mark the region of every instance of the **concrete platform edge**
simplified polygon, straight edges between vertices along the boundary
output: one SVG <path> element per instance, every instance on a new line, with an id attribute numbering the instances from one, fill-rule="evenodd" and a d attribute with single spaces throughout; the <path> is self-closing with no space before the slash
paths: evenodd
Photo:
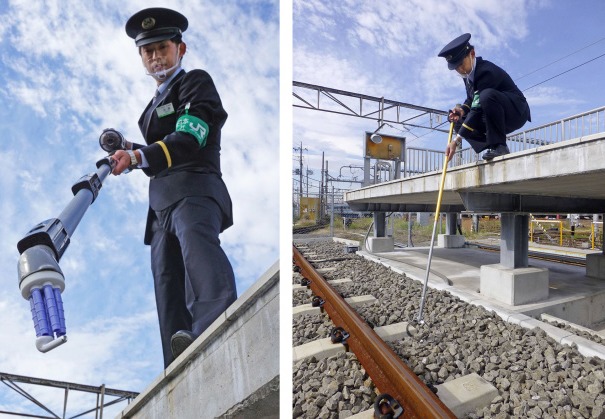
<path id="1" fill-rule="evenodd" d="M 275 332 L 279 332 L 278 319 L 272 327 L 267 322 L 268 318 L 279 319 L 274 313 L 263 313 L 270 305 L 279 307 L 279 261 L 277 261 L 226 310 L 191 346 L 164 371 L 149 384 L 147 388 L 124 409 L 116 418 L 163 417 L 154 415 L 162 404 L 173 404 L 173 398 L 178 396 L 178 386 L 186 386 L 183 382 L 187 380 L 188 375 L 194 373 L 208 372 L 208 367 L 199 367 L 206 360 L 201 355 L 210 355 L 221 352 L 215 346 L 227 346 L 232 335 L 242 332 L 245 325 L 251 321 L 264 326 L 268 326 Z M 250 380 L 246 383 L 246 389 L 251 389 L 250 393 L 237 400 L 228 401 L 232 405 L 212 413 L 223 414 L 227 411 L 240 411 L 248 406 L 255 411 L 262 408 L 263 400 L 267 399 L 269 404 L 275 408 L 275 402 L 279 400 L 279 356 L 273 356 L 267 361 L 275 364 L 262 366 L 264 373 L 258 375 L 269 378 L 264 382 L 255 383 Z M 156 412 L 144 412 L 147 406 Z M 180 390 L 181 399 L 187 390 Z M 269 343 L 272 339 L 271 336 L 265 336 Z M 226 367 L 234 367 L 235 361 Z M 247 349 L 258 351 L 259 347 L 253 348 Z M 232 351 L 240 348 L 225 348 Z M 187 407 L 180 403 L 182 409 Z M 210 353 L 206 352 L 215 347 Z"/>

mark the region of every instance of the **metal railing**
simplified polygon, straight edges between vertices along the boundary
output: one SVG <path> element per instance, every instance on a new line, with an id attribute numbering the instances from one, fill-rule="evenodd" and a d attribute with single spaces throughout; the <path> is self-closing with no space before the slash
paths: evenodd
<path id="1" fill-rule="evenodd" d="M 543 125 L 508 136 L 507 141 L 512 152 L 525 150 L 548 144 L 552 144 L 601 132 L 605 132 L 605 107 L 601 107 L 590 111 L 585 112 L 551 123 Z"/>
<path id="2" fill-rule="evenodd" d="M 605 132 L 605 106 L 599 108 L 562 119 L 558 121 L 543 125 L 507 136 L 507 144 L 511 152 L 516 152 L 556 143 L 593 134 Z M 435 150 L 407 147 L 403 172 L 403 176 L 407 177 L 428 172 L 440 170 L 443 166 L 444 160 L 444 150 Z M 469 146 L 456 152 L 449 166 L 457 166 L 474 162 L 480 160 L 480 156 Z"/>
<path id="3" fill-rule="evenodd" d="M 406 150 L 406 160 L 404 168 L 404 177 L 407 177 L 428 172 L 440 170 L 443 166 L 444 158 L 444 151 L 431 150 L 419 148 L 407 147 Z"/>
<path id="4" fill-rule="evenodd" d="M 442 170 L 445 156 L 444 151 L 418 148 L 406 147 L 406 159 L 403 170 L 403 177 L 409 177 L 429 172 Z M 454 155 L 449 167 L 457 166 L 480 160 L 479 156 L 472 148 L 468 147 L 457 151 Z"/>

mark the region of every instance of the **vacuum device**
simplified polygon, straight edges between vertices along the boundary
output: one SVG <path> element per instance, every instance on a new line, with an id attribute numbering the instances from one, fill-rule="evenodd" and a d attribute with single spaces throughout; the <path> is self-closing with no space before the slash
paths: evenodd
<path id="1" fill-rule="evenodd" d="M 16 245 L 20 254 L 18 262 L 18 280 L 22 297 L 29 301 L 36 334 L 36 348 L 42 352 L 48 352 L 67 341 L 66 327 L 63 303 L 61 295 L 65 288 L 65 278 L 59 266 L 59 262 L 70 242 L 71 237 L 88 208 L 96 199 L 105 179 L 111 172 L 115 163 L 110 157 L 116 150 L 124 148 L 124 138 L 117 130 L 105 129 L 99 139 L 101 147 L 111 154 L 96 163 L 97 171 L 82 177 L 72 186 L 73 198 L 58 217 L 43 221 L 32 228 Z"/>
<path id="2" fill-rule="evenodd" d="M 449 159 L 445 158 L 439 186 L 438 197 L 436 205 L 434 221 L 427 264 L 420 302 L 419 312 L 415 320 L 419 324 L 423 324 L 424 322 L 423 312 L 425 304 L 426 295 L 431 263 L 438 220 L 440 215 L 440 209 L 443 193 Z M 447 145 L 451 143 L 453 134 L 454 122 L 451 122 L 450 125 Z"/>

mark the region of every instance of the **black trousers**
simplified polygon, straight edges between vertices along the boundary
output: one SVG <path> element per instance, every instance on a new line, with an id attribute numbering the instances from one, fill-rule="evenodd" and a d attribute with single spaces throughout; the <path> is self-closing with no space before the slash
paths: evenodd
<path id="1" fill-rule="evenodd" d="M 172 335 L 180 330 L 188 330 L 198 336 L 237 299 L 235 280 L 232 267 L 220 244 L 219 237 L 222 215 L 220 208 L 211 197 L 187 197 L 162 211 L 156 211 L 152 226 L 153 236 L 151 242 L 151 264 L 154 280 L 156 300 L 165 367 L 173 361 L 170 343 Z"/>
<path id="2" fill-rule="evenodd" d="M 506 145 L 506 135 L 522 127 L 528 119 L 529 115 L 529 107 L 525 103 L 524 110 L 520 112 L 515 105 L 513 101 L 518 99 L 518 95 L 514 95 L 493 89 L 484 89 L 479 95 L 480 107 L 471 109 L 464 120 L 458 134 L 462 137 L 467 140 L 477 154 L 488 148 L 494 148 L 499 145 Z"/>

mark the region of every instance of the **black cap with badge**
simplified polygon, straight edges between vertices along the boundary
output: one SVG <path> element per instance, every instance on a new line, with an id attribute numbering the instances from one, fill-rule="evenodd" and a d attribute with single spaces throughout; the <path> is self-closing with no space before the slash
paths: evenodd
<path id="1" fill-rule="evenodd" d="M 164 8 L 149 8 L 140 11 L 133 15 L 126 23 L 126 31 L 127 35 L 135 40 L 135 45 L 138 47 L 152 43 L 175 38 L 181 36 L 188 26 L 188 21 L 186 17 L 179 13 L 173 10 Z"/>
<path id="2" fill-rule="evenodd" d="M 469 54 L 473 47 L 469 42 L 471 35 L 469 32 L 458 37 L 449 43 L 439 52 L 438 56 L 445 58 L 448 64 L 448 69 L 453 70 L 459 66 L 467 55 Z"/>

